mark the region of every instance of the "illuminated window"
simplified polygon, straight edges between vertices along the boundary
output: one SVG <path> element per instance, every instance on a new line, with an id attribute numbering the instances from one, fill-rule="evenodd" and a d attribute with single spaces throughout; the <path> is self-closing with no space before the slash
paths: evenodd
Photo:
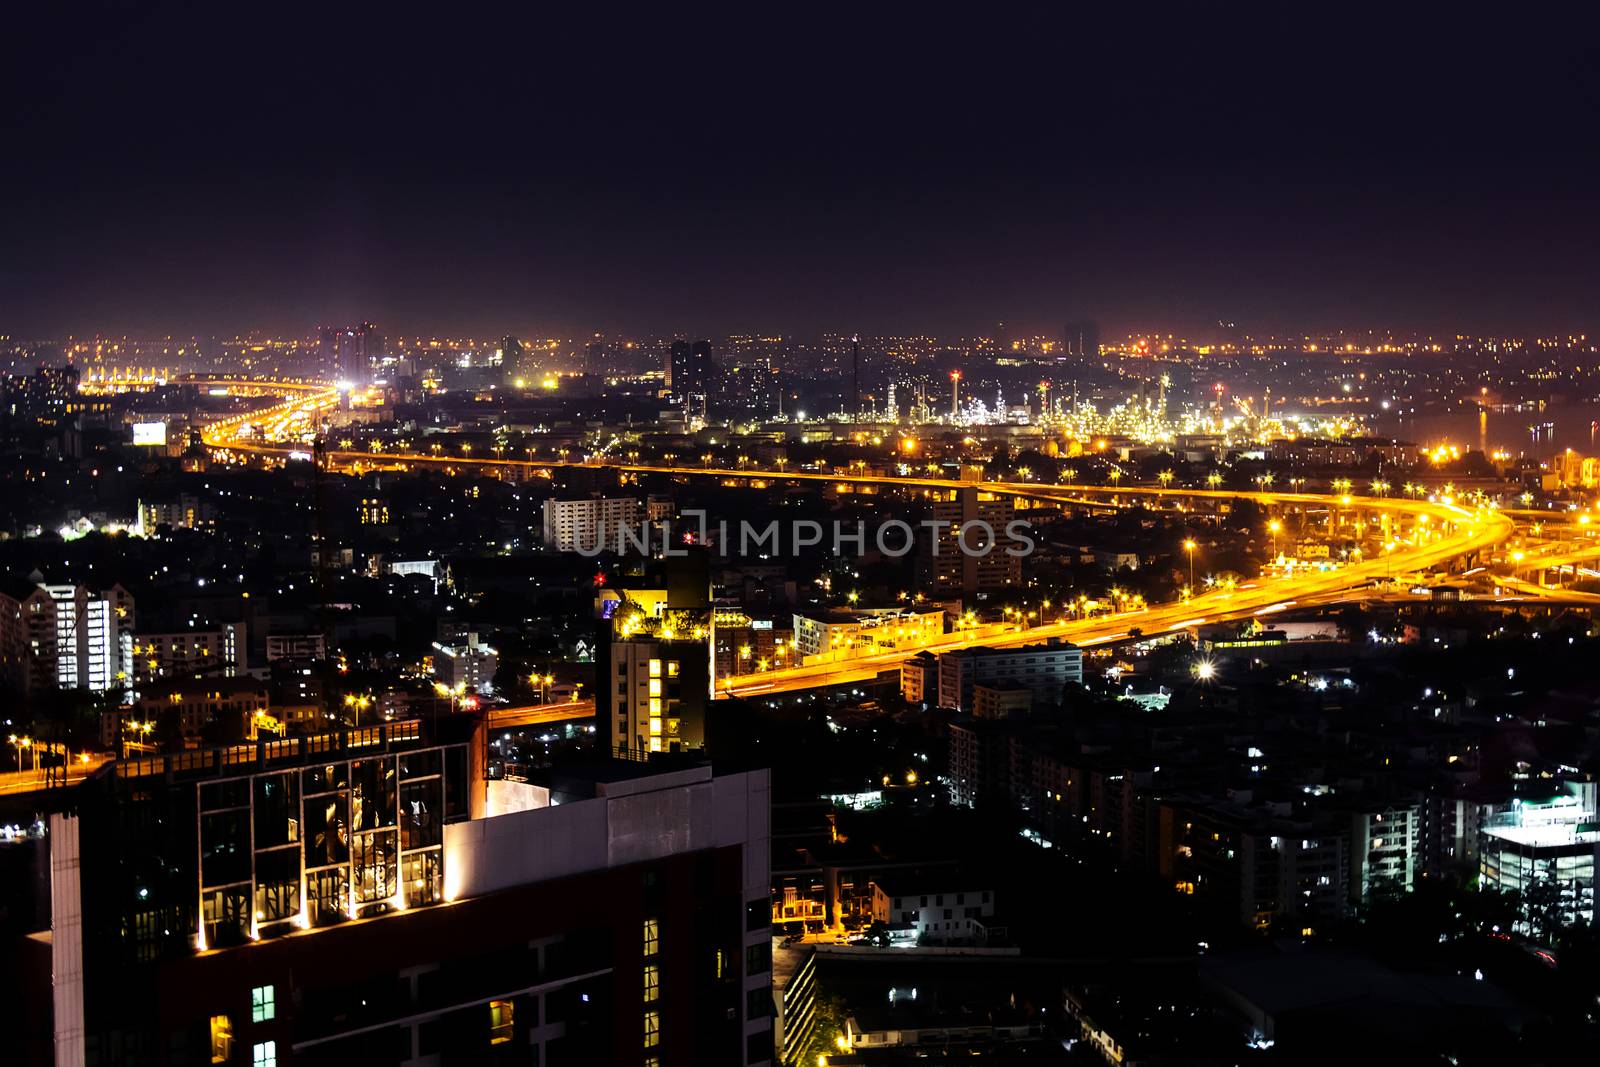
<path id="1" fill-rule="evenodd" d="M 658 1046 L 660 1042 L 660 1013 L 656 1011 L 646 1011 L 644 1015 L 644 1023 L 643 1046 L 647 1048 L 653 1048 Z"/>
<path id="2" fill-rule="evenodd" d="M 679 672 L 679 663 L 675 661 L 668 662 L 667 673 L 669 677 L 676 677 Z"/>
<path id="3" fill-rule="evenodd" d="M 252 1045 L 252 1067 L 277 1067 L 276 1048 L 276 1041 L 267 1041 Z"/>
<path id="4" fill-rule="evenodd" d="M 661 1067 L 660 1057 L 652 1055 L 646 1057 L 643 1062 L 643 1067 Z"/>
<path id="5" fill-rule="evenodd" d="M 658 736 L 652 736 L 649 740 L 648 750 L 651 752 L 658 752 L 662 751 L 662 739 Z"/>
<path id="6" fill-rule="evenodd" d="M 251 1023 L 260 1023 L 270 1021 L 275 1018 L 275 985 L 266 986 L 253 988 L 251 992 L 252 1016 Z"/>
<path id="7" fill-rule="evenodd" d="M 648 695 L 653 698 L 662 696 L 662 683 L 660 678 L 651 678 L 648 684 Z"/>
<path id="8" fill-rule="evenodd" d="M 652 736 L 659 736 L 662 732 L 662 719 L 659 717 L 651 717 L 649 720 L 649 731 Z"/>
<path id="9" fill-rule="evenodd" d="M 659 921 L 653 918 L 643 920 L 643 956 L 648 957 L 656 955 L 659 951 Z"/>
<path id="10" fill-rule="evenodd" d="M 514 1005 L 512 1001 L 504 1000 L 491 1000 L 490 1005 L 490 1044 L 505 1044 L 512 1041 L 514 1026 Z"/>
<path id="11" fill-rule="evenodd" d="M 648 710 L 651 715 L 660 715 L 662 710 L 660 697 L 650 697 L 648 703 Z"/>
<path id="12" fill-rule="evenodd" d="M 644 969 L 643 1001 L 648 1004 L 655 1001 L 659 998 L 660 969 L 657 965 L 649 964 Z"/>
<path id="13" fill-rule="evenodd" d="M 661 677 L 661 671 L 662 665 L 660 659 L 653 659 L 648 661 L 648 669 L 649 677 L 653 678 L 657 678 Z"/>
<path id="14" fill-rule="evenodd" d="M 233 1045 L 233 1035 L 230 1017 L 226 1015 L 218 1015 L 210 1017 L 211 1061 L 214 1064 L 227 1063 L 231 1057 Z"/>

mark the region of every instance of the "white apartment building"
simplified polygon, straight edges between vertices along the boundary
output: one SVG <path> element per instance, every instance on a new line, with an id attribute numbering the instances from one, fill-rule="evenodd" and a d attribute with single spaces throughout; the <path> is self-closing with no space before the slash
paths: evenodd
<path id="1" fill-rule="evenodd" d="M 120 585 L 99 593 L 75 584 L 41 584 L 0 595 L 0 646 L 4 651 L 4 667 L 14 682 L 24 689 L 84 689 L 101 692 L 130 684 L 133 675 L 132 634 L 134 619 L 132 598 Z"/>
<path id="2" fill-rule="evenodd" d="M 561 551 L 594 551 L 601 548 L 607 551 L 619 551 L 639 538 L 646 512 L 638 500 L 631 498 L 607 498 L 593 497 L 574 500 L 545 500 L 543 507 L 543 539 L 545 543 Z M 624 542 L 624 531 L 628 531 L 628 540 Z"/>
<path id="3" fill-rule="evenodd" d="M 450 690 L 470 691 L 484 695 L 492 694 L 494 676 L 498 667 L 498 655 L 496 649 L 480 642 L 476 632 L 467 633 L 465 645 L 446 645 L 436 642 L 433 646 L 434 676 Z"/>
<path id="4" fill-rule="evenodd" d="M 1035 704 L 1056 704 L 1060 698 L 1062 687 L 1069 682 L 1081 684 L 1083 679 L 1082 650 L 1069 643 L 1053 641 L 1047 644 L 1008 650 L 978 647 L 945 653 L 939 656 L 939 706 L 966 712 L 972 711 L 975 686 L 981 683 L 1009 682 L 1030 688 Z"/>

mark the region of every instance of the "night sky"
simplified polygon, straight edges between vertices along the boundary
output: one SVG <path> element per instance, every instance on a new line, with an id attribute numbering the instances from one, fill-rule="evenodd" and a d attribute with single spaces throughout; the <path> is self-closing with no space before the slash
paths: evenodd
<path id="1" fill-rule="evenodd" d="M 1179 18 L 1141 6 L 1134 24 L 1019 18 L 978 22 L 983 8 L 867 20 L 853 8 L 733 9 L 692 21 L 680 5 L 646 19 L 618 6 L 591 22 L 448 18 L 446 4 L 332 19 L 316 8 L 108 5 L 57 16 L 9 11 L 0 46 L 0 334 L 309 332 L 316 323 L 374 319 L 389 333 L 778 332 L 983 332 L 1000 319 L 1054 336 L 1068 319 L 1097 318 L 1107 330 L 1201 330 L 1222 317 L 1251 332 L 1353 328 L 1502 332 L 1600 331 L 1600 115 L 1594 26 L 1552 22 L 1529 26 L 1362 22 L 1335 7 L 1319 22 L 1218 21 L 1216 4 Z"/>

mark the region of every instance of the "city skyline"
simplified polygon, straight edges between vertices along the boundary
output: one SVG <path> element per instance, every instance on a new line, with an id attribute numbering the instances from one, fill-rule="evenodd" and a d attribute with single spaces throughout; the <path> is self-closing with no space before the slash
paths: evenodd
<path id="1" fill-rule="evenodd" d="M 1600 327 L 1599 52 L 1589 20 L 1229 9 L 652 9 L 268 8 L 117 1 L 9 12 L 0 61 L 0 909 L 0 1062 L 59 1067 L 209 1063 L 215 1067 L 863 1067 L 1361 1064 L 1548 1065 L 1600 1046 Z"/>

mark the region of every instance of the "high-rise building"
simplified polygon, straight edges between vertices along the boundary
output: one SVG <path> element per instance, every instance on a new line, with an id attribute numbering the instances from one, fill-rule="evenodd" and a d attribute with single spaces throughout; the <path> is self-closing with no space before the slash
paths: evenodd
<path id="1" fill-rule="evenodd" d="M 7 1039 L 50 1047 L 59 1065 L 142 1060 L 274 1067 L 356 1063 L 759 1064 L 771 1061 L 769 774 L 717 774 L 704 763 L 666 769 L 611 763 L 557 772 L 540 782 L 486 781 L 481 773 L 484 726 L 471 716 L 443 718 L 430 732 L 416 719 L 320 735 L 126 760 L 77 788 L 73 803 L 49 818 L 49 937 L 28 957 L 26 981 L 50 992 L 55 1008 Z"/>
<path id="2" fill-rule="evenodd" d="M 518 338 L 508 335 L 502 339 L 499 351 L 500 363 L 503 369 L 506 382 L 512 382 L 524 372 L 527 355 L 526 347 Z"/>
<path id="3" fill-rule="evenodd" d="M 1100 335 L 1098 325 L 1091 321 L 1076 321 L 1067 324 L 1064 336 L 1064 348 L 1067 355 L 1093 358 L 1100 354 Z"/>
<path id="4" fill-rule="evenodd" d="M 352 327 L 318 327 L 318 354 L 323 366 L 332 372 L 339 381 L 352 384 L 363 384 L 370 379 L 374 362 L 385 353 L 385 339 L 374 324 L 366 321 Z"/>
<path id="5" fill-rule="evenodd" d="M 130 685 L 134 675 L 133 650 L 133 598 L 119 584 L 104 592 L 94 592 L 80 584 L 45 584 L 25 581 L 0 594 L 0 664 L 21 690 L 80 689 L 102 692 Z"/>
<path id="6" fill-rule="evenodd" d="M 919 581 L 936 592 L 973 594 L 994 592 L 1018 585 L 1021 577 L 1021 558 L 1010 553 L 1019 549 L 1019 542 L 1006 531 L 1015 516 L 1015 503 L 1011 498 L 973 488 L 959 489 L 932 502 L 930 519 L 940 525 L 919 544 Z"/>
<path id="7" fill-rule="evenodd" d="M 1415 803 L 1397 803 L 1379 808 L 1359 809 L 1352 813 L 1351 839 L 1351 900 L 1359 905 L 1368 901 L 1378 891 L 1409 892 L 1415 882 L 1418 852 L 1419 810 Z"/>
<path id="8" fill-rule="evenodd" d="M 705 749 L 705 722 L 714 684 L 715 615 L 711 608 L 709 573 L 705 556 L 699 554 L 662 560 L 663 575 L 649 588 L 603 588 L 595 603 L 599 622 L 596 664 L 596 732 L 610 755 L 629 759 L 647 759 L 654 753 Z"/>
<path id="9" fill-rule="evenodd" d="M 704 398 L 709 391 L 713 372 L 710 340 L 692 341 L 674 341 L 670 347 L 667 384 L 674 401 L 679 404 L 689 404 L 695 397 Z"/>
<path id="10" fill-rule="evenodd" d="M 645 515 L 644 507 L 637 498 L 590 497 L 571 500 L 546 500 L 543 505 L 543 521 L 542 534 L 545 543 L 561 551 L 596 551 L 619 552 L 623 550 L 625 533 L 630 539 L 626 543 L 630 545 L 640 538 L 640 527 Z"/>

